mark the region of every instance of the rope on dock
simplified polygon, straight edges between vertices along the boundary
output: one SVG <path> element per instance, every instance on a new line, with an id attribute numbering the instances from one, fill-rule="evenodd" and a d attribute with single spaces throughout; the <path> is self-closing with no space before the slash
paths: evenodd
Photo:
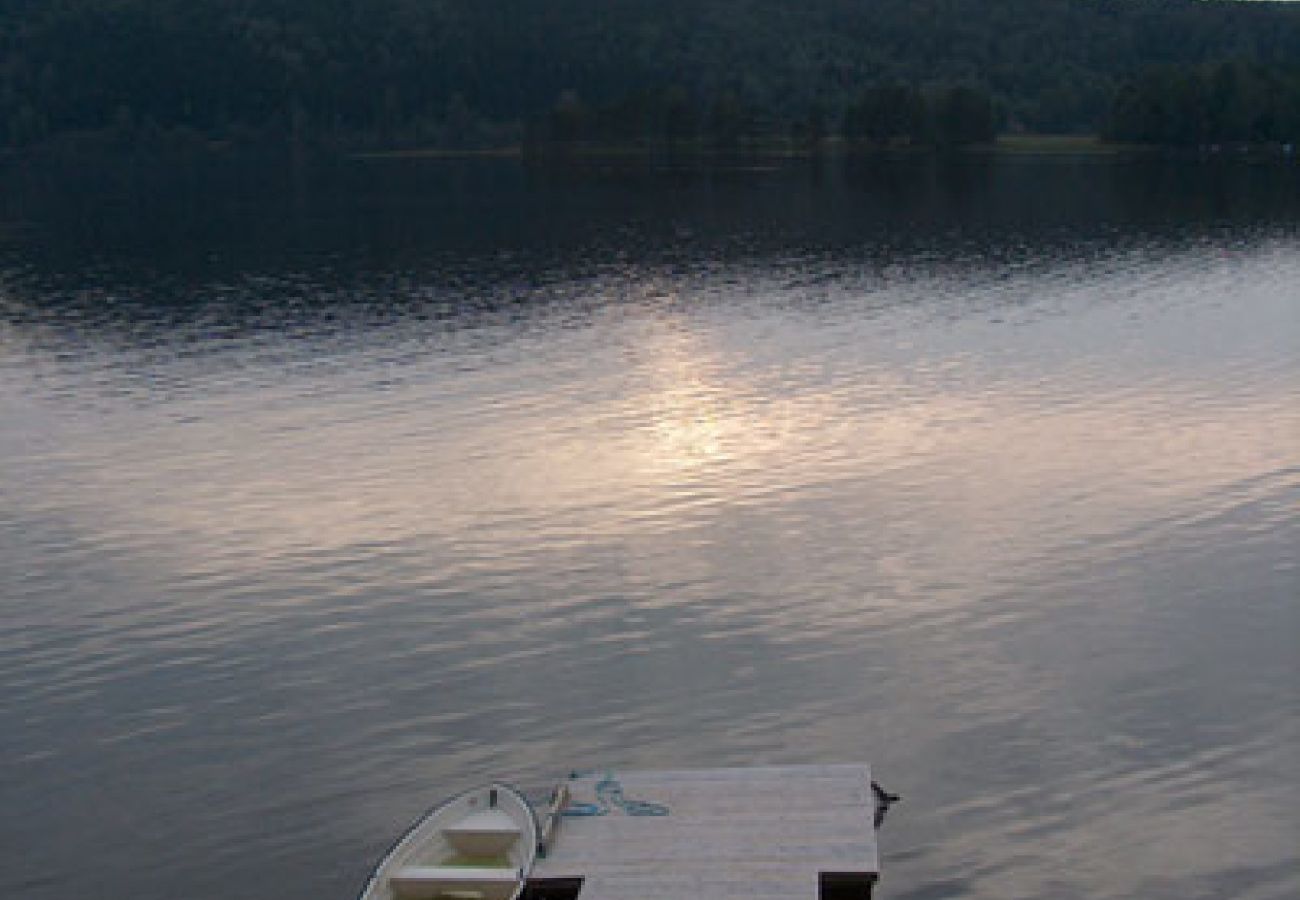
<path id="1" fill-rule="evenodd" d="M 626 798 L 621 784 L 612 773 L 607 771 L 595 787 L 597 801 L 593 803 L 574 803 L 565 808 L 562 814 L 566 816 L 578 817 L 607 815 L 615 806 L 630 816 L 665 816 L 670 814 L 667 806 L 653 802 Z M 581 777 L 579 773 L 573 772 L 570 779 Z"/>

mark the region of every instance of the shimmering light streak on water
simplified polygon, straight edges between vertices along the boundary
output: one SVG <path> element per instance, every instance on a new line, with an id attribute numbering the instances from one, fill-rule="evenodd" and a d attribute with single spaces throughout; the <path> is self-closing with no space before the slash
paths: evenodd
<path id="1" fill-rule="evenodd" d="M 655 221 L 544 252 L 531 232 L 495 255 L 432 243 L 373 263 L 322 266 L 290 249 L 273 261 L 189 269 L 65 271 L 25 243 L 9 248 L 0 290 L 0 720 L 6 771 L 0 786 L 0 893 L 16 896 L 230 897 L 231 893 L 349 897 L 382 847 L 424 806 L 486 776 L 542 784 L 558 771 L 595 764 L 653 767 L 868 759 L 905 799 L 885 834 L 885 897 L 1289 897 L 1299 892 L 1296 546 L 1300 535 L 1300 247 L 1290 226 L 1246 221 L 1165 231 L 1128 221 L 1070 242 L 1007 224 L 958 234 L 815 231 L 768 238 L 693 210 L 660 236 Z"/>

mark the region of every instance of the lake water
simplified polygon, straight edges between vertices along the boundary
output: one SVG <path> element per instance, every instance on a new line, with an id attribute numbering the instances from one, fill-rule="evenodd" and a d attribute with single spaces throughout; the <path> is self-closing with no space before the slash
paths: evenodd
<path id="1" fill-rule="evenodd" d="M 572 768 L 871 761 L 881 782 L 904 796 L 884 829 L 882 898 L 1296 898 L 1300 882 L 1300 168 L 972 159 L 945 165 L 902 161 L 690 172 L 544 171 L 505 161 L 168 166 L 103 162 L 60 169 L 6 163 L 0 240 L 0 896 L 15 897 L 353 898 L 386 845 L 433 801 L 488 777 L 541 786 Z"/>

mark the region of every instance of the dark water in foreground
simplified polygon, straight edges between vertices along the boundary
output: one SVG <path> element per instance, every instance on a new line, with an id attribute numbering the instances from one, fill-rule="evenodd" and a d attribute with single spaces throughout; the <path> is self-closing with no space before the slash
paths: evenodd
<path id="1" fill-rule="evenodd" d="M 10 172 L 0 220 L 0 896 L 351 898 L 380 850 L 428 803 L 488 776 L 537 785 L 573 767 L 868 761 L 904 799 L 884 834 L 884 898 L 1292 898 L 1300 894 L 1300 575 L 1300 195 L 1294 170 L 1054 162 L 648 175 L 529 173 L 509 163 L 357 165 L 301 170 Z"/>

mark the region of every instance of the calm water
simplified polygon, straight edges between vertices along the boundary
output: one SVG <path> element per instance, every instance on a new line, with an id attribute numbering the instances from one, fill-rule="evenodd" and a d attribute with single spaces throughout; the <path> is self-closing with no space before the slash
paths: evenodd
<path id="1" fill-rule="evenodd" d="M 1292 898 L 1300 894 L 1300 403 L 1300 177 L 1292 170 L 1055 162 L 577 175 L 491 162 L 290 166 L 8 168 L 0 224 L 0 896 L 353 898 L 378 853 L 429 803 L 489 776 L 540 786 L 567 769 L 870 760 L 884 783 L 905 796 L 883 833 L 885 898 Z"/>

